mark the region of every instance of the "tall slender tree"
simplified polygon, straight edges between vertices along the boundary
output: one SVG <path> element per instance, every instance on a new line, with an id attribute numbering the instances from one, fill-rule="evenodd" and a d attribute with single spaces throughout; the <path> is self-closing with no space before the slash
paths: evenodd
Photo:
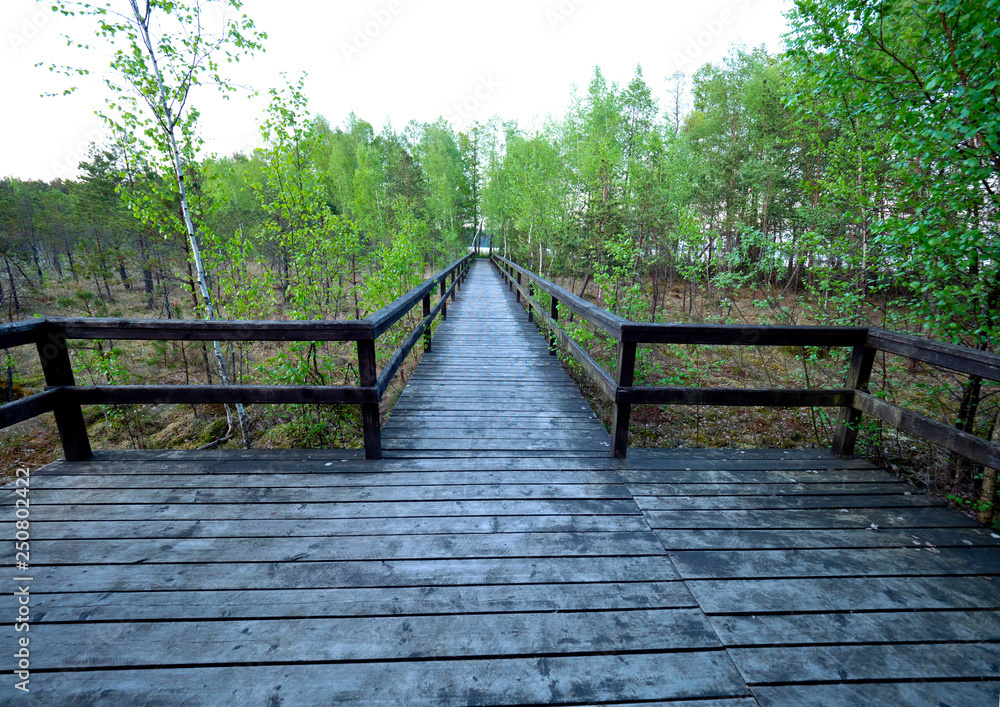
<path id="1" fill-rule="evenodd" d="M 193 89 L 207 83 L 218 87 L 224 95 L 235 87 L 222 76 L 220 62 L 232 62 L 262 50 L 266 34 L 258 31 L 249 17 L 242 12 L 242 0 L 116 0 L 99 4 L 84 2 L 59 2 L 53 8 L 65 15 L 79 15 L 96 19 L 98 37 L 111 46 L 110 73 L 105 81 L 112 94 L 101 117 L 117 132 L 128 132 L 144 142 L 146 148 L 169 164 L 183 227 L 190 243 L 190 250 L 207 318 L 217 318 L 208 282 L 195 222 L 189 202 L 187 179 L 198 145 L 195 128 L 199 113 L 190 102 Z M 220 344 L 213 342 L 221 380 L 227 385 L 230 379 Z M 239 420 L 245 443 L 250 445 L 250 435 L 243 405 L 238 405 Z M 212 21 L 213 6 L 222 9 L 217 22 Z M 138 204 L 134 208 L 141 215 L 151 206 Z"/>

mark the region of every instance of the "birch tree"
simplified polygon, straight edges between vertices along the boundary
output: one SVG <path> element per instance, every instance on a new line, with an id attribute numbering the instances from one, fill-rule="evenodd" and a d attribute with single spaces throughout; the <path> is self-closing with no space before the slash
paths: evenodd
<path id="1" fill-rule="evenodd" d="M 256 29 L 252 20 L 242 12 L 242 0 L 109 0 L 103 3 L 67 2 L 54 4 L 54 9 L 65 15 L 92 18 L 96 23 L 96 37 L 111 50 L 109 74 L 104 78 L 111 95 L 100 115 L 114 132 L 133 135 L 173 178 L 171 182 L 183 229 L 186 232 L 206 318 L 217 319 L 200 247 L 198 230 L 189 205 L 187 179 L 199 145 L 195 130 L 199 114 L 191 103 L 192 91 L 201 85 L 214 86 L 225 95 L 236 89 L 222 74 L 221 66 L 262 50 L 266 35 Z M 222 382 L 229 385 L 230 379 L 220 343 L 212 342 Z M 247 446 L 251 442 L 243 405 L 237 405 L 241 430 Z M 131 204 L 138 217 L 148 216 L 153 200 Z M 87 73 L 86 69 L 56 67 L 70 75 Z M 84 49 L 92 48 L 67 36 L 67 44 Z"/>

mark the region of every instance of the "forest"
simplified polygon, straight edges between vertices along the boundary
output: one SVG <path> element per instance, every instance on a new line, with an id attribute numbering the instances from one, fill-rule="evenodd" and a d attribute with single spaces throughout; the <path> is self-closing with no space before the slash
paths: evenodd
<path id="1" fill-rule="evenodd" d="M 260 120 L 262 146 L 244 154 L 206 155 L 200 148 L 196 110 L 187 103 L 183 51 L 166 52 L 165 90 L 151 91 L 147 66 L 125 50 L 114 57 L 118 93 L 109 103 L 107 140 L 93 146 L 76 179 L 40 182 L 9 176 L 0 181 L 0 307 L 7 322 L 40 315 L 185 319 L 357 319 L 372 313 L 475 247 L 493 250 L 630 320 L 658 322 L 869 325 L 994 352 L 1000 339 L 1000 78 L 1000 2 L 796 0 L 783 53 L 734 45 L 724 61 L 667 77 L 647 77 L 639 66 L 627 85 L 609 81 L 597 66 L 588 85 L 576 88 L 568 111 L 531 130 L 497 116 L 458 130 L 445 119 L 380 130 L 353 113 L 337 124 L 311 111 L 301 76 L 270 90 L 270 107 Z M 96 385 L 142 381 L 346 384 L 358 377 L 351 347 L 333 343 L 206 345 L 197 342 L 94 342 L 72 348 L 78 378 Z M 224 406 L 106 406 L 86 412 L 97 447 L 242 446 L 358 446 L 358 412 L 348 406 L 254 407 L 241 435 Z M 731 387 L 840 386 L 851 351 L 813 347 L 773 350 L 664 346 L 641 349 L 636 378 L 649 384 Z M 632 416 L 637 446 L 826 446 L 834 425 L 826 411 L 647 407 Z M 880 353 L 871 389 L 879 395 L 986 439 L 999 439 L 1000 399 L 993 384 Z M 873 422 L 864 431 L 859 451 L 965 506 L 993 515 L 996 473 Z M 5 458 L 43 462 L 58 456 L 55 425 L 40 419 L 2 432 Z M 45 383 L 29 352 L 6 351 L 0 402 L 40 391 Z M 568 328 L 606 368 L 614 368 L 614 351 L 598 332 L 570 323 Z M 248 56 L 265 39 L 243 20 L 231 51 Z M 144 46 L 141 20 L 118 32 Z"/>

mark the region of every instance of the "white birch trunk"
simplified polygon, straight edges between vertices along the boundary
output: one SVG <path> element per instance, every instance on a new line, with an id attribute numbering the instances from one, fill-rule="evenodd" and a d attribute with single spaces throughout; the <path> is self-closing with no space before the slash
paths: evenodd
<path id="1" fill-rule="evenodd" d="M 195 230 L 188 203 L 182 161 L 175 135 L 176 121 L 170 109 L 157 59 L 148 31 L 149 15 L 143 16 L 139 9 L 137 0 L 129 0 L 155 77 L 163 120 L 162 127 L 168 139 L 176 181 L 178 186 L 181 209 L 195 265 L 196 274 L 206 308 L 207 319 L 213 320 L 217 318 L 205 275 L 205 271 Z M 219 375 L 224 385 L 231 385 L 228 371 L 219 341 L 212 341 L 213 348 L 219 367 Z M 247 449 L 252 445 L 244 406 L 240 403 L 236 404 L 240 427 Z M 225 406 L 231 429 L 232 421 L 228 405 Z"/>

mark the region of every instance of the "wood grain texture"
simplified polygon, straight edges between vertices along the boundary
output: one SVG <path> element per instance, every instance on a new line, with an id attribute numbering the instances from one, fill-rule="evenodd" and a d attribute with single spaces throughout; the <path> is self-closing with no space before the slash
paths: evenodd
<path id="1" fill-rule="evenodd" d="M 754 705 L 995 704 L 1000 677 L 1000 538 L 866 461 L 836 458 L 827 450 L 629 450 L 629 460 L 611 458 L 608 435 L 492 266 L 477 261 L 463 283 L 456 270 L 449 281 L 462 289 L 380 434 L 386 458 L 366 461 L 361 450 L 232 450 L 101 452 L 86 462 L 57 462 L 31 475 L 32 666 L 32 699 L 40 704 L 172 705 L 177 704 L 658 704 L 679 707 L 750 707 Z M 0 490 L 0 533 L 13 537 L 17 495 L 10 485 Z M 0 646 L 13 648 L 17 635 L 9 624 L 0 629 Z M 13 578 L 14 548 L 11 542 L 0 554 Z M 534 319 L 544 322 L 550 313 L 536 306 Z"/>
<path id="2" fill-rule="evenodd" d="M 975 462 L 994 468 L 1000 468 L 1000 446 L 980 437 L 958 430 L 951 426 L 885 401 L 867 393 L 857 391 L 854 400 L 854 409 L 868 414 L 877 419 L 958 453 Z"/>
<path id="3" fill-rule="evenodd" d="M 813 695 L 834 701 L 858 697 L 852 681 L 864 680 L 877 695 L 941 697 L 934 685 L 951 686 L 953 695 L 986 695 L 995 675 L 1000 632 L 1000 548 L 991 534 L 869 464 L 816 450 L 635 450 L 628 461 L 597 455 L 494 456 L 481 450 L 462 458 L 430 457 L 363 462 L 356 452 L 102 453 L 92 462 L 54 464 L 32 476 L 34 636 L 49 647 L 37 665 L 46 670 L 42 701 L 163 704 L 195 700 L 208 686 L 252 699 L 298 676 L 317 681 L 326 702 L 361 700 L 351 680 L 364 681 L 366 696 L 419 704 L 421 681 L 433 674 L 439 689 L 427 693 L 427 703 L 580 703 L 605 702 L 749 706 L 750 690 L 774 704 Z M 554 692 L 530 686 L 540 668 L 561 686 Z M 469 697 L 489 673 L 494 687 Z M 313 688 L 292 688 L 308 703 Z M 508 421 L 493 440 L 518 429 Z M 473 434 L 476 428 L 457 426 L 454 435 Z M 0 643 L 16 638 L 8 626 Z"/>
<path id="4" fill-rule="evenodd" d="M 435 331 L 432 351 L 425 353 L 399 398 L 383 430 L 386 453 L 414 451 L 437 453 L 494 453 L 584 451 L 610 455 L 610 438 L 558 361 L 549 355 L 549 343 L 526 318 L 524 309 L 509 294 L 499 273 L 489 262 L 477 261 L 469 271 L 461 296 L 450 308 L 448 320 Z M 532 417 L 548 415 L 544 425 L 532 426 Z M 538 307 L 534 313 L 543 321 L 549 317 Z M 442 415 L 452 416 L 445 427 Z M 523 296 L 528 297 L 525 280 Z"/>
<path id="5" fill-rule="evenodd" d="M 985 695 L 999 696 L 998 687 L 1000 678 L 1000 537 L 860 460 L 809 459 L 806 452 L 769 452 L 774 462 L 770 472 L 754 450 L 730 450 L 729 458 L 682 462 L 685 452 L 636 450 L 629 463 L 642 468 L 619 471 L 674 563 L 761 705 L 844 704 L 974 704 Z M 733 460 L 747 458 L 745 470 Z"/>

